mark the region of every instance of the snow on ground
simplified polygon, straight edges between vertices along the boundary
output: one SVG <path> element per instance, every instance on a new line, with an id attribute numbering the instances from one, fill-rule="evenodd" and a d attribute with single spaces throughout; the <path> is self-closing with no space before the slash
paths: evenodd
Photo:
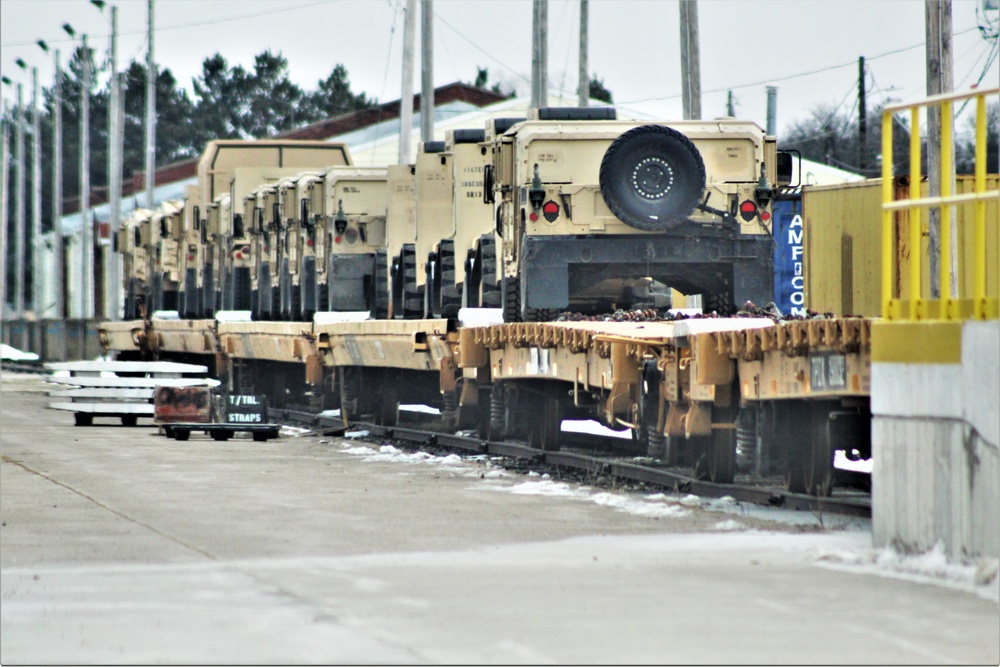
<path id="1" fill-rule="evenodd" d="M 981 559 L 973 564 L 948 562 L 940 546 L 925 554 L 904 555 L 888 548 L 879 550 L 872 547 L 870 520 L 844 516 L 786 510 L 742 503 L 729 496 L 716 499 L 666 493 L 622 493 L 596 489 L 585 485 L 554 480 L 547 474 L 532 471 L 523 476 L 505 471 L 496 463 L 501 457 L 450 454 L 442 456 L 420 451 L 408 452 L 391 445 L 372 445 L 341 442 L 339 451 L 344 454 L 362 457 L 364 461 L 429 466 L 452 474 L 486 481 L 477 490 L 552 497 L 591 503 L 629 514 L 659 519 L 688 516 L 696 509 L 727 515 L 714 524 L 711 532 L 690 537 L 697 543 L 709 539 L 708 549 L 733 543 L 732 539 L 718 541 L 723 536 L 743 535 L 737 543 L 754 547 L 805 550 L 817 566 L 934 584 L 971 592 L 1000 604 L 1000 563 L 995 559 Z M 787 526 L 789 530 L 754 530 L 740 520 L 764 520 Z M 346 436 L 363 437 L 369 433 L 358 430 Z M 683 543 L 691 548 L 700 548 L 686 539 Z"/>
<path id="2" fill-rule="evenodd" d="M 39 360 L 39 356 L 34 353 L 22 351 L 6 344 L 0 344 L 0 359 L 15 361 L 35 361 Z"/>

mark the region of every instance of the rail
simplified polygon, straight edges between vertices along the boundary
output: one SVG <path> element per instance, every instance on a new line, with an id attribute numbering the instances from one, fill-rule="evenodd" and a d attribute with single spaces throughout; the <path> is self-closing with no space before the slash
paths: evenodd
<path id="1" fill-rule="evenodd" d="M 882 117 L 882 315 L 886 320 L 930 320 L 995 319 L 1000 317 L 997 297 L 988 295 L 986 273 L 986 206 L 988 201 L 1000 201 L 1000 189 L 986 191 L 987 97 L 1000 94 L 1000 87 L 934 96 L 914 103 L 885 106 Z M 951 149 L 953 142 L 953 102 L 971 98 L 976 99 L 974 192 L 956 195 L 952 193 L 953 166 Z M 962 294 L 952 295 L 951 271 L 952 229 L 951 205 L 970 204 L 974 206 L 972 299 Z M 941 124 L 941 171 L 940 196 L 921 198 L 919 189 L 921 156 L 920 109 L 940 108 Z M 940 225 L 939 298 L 922 298 L 921 235 L 920 210 L 933 208 L 940 209 Z M 910 197 L 896 202 L 893 192 L 892 128 L 895 114 L 910 111 Z M 893 213 L 899 210 L 909 210 L 909 300 L 903 301 L 893 288 L 894 244 Z"/>

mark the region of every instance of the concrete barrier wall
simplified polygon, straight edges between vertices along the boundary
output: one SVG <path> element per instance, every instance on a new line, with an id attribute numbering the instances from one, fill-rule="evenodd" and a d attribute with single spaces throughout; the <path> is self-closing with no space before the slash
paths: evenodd
<path id="1" fill-rule="evenodd" d="M 903 551 L 922 552 L 941 542 L 950 558 L 1000 557 L 1000 389 L 1000 322 L 967 322 L 959 326 L 959 363 L 872 363 L 873 456 L 873 540 L 877 547 L 893 546 Z"/>
<path id="2" fill-rule="evenodd" d="M 96 334 L 101 320 L 81 320 L 77 319 L 55 320 L 27 320 L 14 319 L 3 321 L 0 330 L 0 341 L 21 351 L 37 353 L 43 361 L 60 361 L 84 359 L 92 359 L 104 354 Z"/>

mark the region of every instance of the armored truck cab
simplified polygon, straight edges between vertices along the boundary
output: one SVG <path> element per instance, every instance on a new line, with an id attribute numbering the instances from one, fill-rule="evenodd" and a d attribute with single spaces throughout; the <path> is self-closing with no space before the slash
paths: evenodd
<path id="1" fill-rule="evenodd" d="M 324 294 L 327 298 L 326 309 L 332 311 L 369 311 L 376 317 L 387 317 L 389 308 L 388 283 L 384 255 L 376 254 L 384 250 L 386 243 L 386 224 L 388 201 L 388 176 L 386 168 L 332 167 L 324 176 L 324 208 L 327 214 L 322 236 L 317 235 L 317 243 L 322 242 L 327 260 L 317 286 L 320 303 Z"/>
<path id="2" fill-rule="evenodd" d="M 686 294 L 704 294 L 706 309 L 728 314 L 747 300 L 763 305 L 772 299 L 771 207 L 777 167 L 775 141 L 754 123 L 730 119 L 663 123 L 616 120 L 613 109 L 540 109 L 492 141 L 492 163 L 486 172 L 487 196 L 496 203 L 499 229 L 503 237 L 503 302 L 506 321 L 549 319 L 563 309 L 600 313 L 616 307 L 644 306 L 652 280 Z"/>

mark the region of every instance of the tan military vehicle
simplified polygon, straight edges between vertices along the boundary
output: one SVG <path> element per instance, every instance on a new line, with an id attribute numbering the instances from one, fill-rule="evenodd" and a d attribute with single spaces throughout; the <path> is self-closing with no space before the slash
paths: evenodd
<path id="1" fill-rule="evenodd" d="M 614 109 L 535 109 L 528 120 L 510 128 L 491 143 L 492 164 L 486 169 L 486 196 L 496 204 L 502 242 L 504 319 L 511 321 L 548 319 L 560 311 L 603 312 L 617 307 L 650 306 L 650 288 L 659 285 L 672 287 L 685 294 L 705 294 L 705 309 L 728 314 L 748 300 L 763 306 L 773 298 L 771 208 L 778 168 L 775 140 L 752 122 L 730 119 L 663 123 L 616 120 Z"/>
<path id="2" fill-rule="evenodd" d="M 207 251 L 207 244 L 202 231 L 204 226 L 201 191 L 198 185 L 187 185 L 185 191 L 178 251 L 182 283 L 179 295 L 178 313 L 181 318 L 190 319 L 210 317 L 214 316 L 214 286 L 211 280 L 204 281 L 205 273 L 211 270 Z"/>
<path id="3" fill-rule="evenodd" d="M 483 130 L 461 129 L 446 131 L 443 155 L 449 163 L 452 171 L 452 195 L 450 199 L 450 223 L 432 220 L 427 230 L 439 240 L 427 260 L 427 317 L 456 317 L 460 307 L 499 307 L 499 289 L 496 272 L 496 245 L 493 208 L 484 202 L 483 189 L 483 172 L 491 158 L 484 145 L 485 134 Z M 421 220 L 421 234 L 426 229 Z"/>
<path id="4" fill-rule="evenodd" d="M 122 255 L 123 272 L 122 272 L 125 296 L 122 316 L 124 320 L 138 319 L 143 317 L 148 306 L 149 280 L 148 241 L 144 237 L 149 235 L 149 222 L 152 212 L 147 209 L 138 208 L 133 210 L 122 224 L 115 237 L 115 251 Z"/>
<path id="5" fill-rule="evenodd" d="M 387 167 L 388 181 L 388 196 L 386 226 L 386 250 L 376 252 L 376 262 L 379 266 L 386 265 L 391 280 L 389 282 L 389 293 L 391 304 L 391 312 L 394 317 L 403 317 L 404 303 L 412 316 L 422 309 L 422 295 L 417 291 L 415 257 L 415 244 L 417 239 L 415 193 L 415 165 L 391 165 Z M 413 260 L 411 268 L 413 278 L 400 275 L 400 260 L 403 250 L 409 244 Z M 404 290 L 408 285 L 409 291 Z"/>
<path id="6" fill-rule="evenodd" d="M 227 247 L 224 241 L 231 233 L 232 216 L 231 211 L 231 199 L 229 194 L 222 194 L 210 203 L 203 214 L 204 220 L 201 228 L 206 257 L 203 282 L 203 289 L 210 288 L 212 293 L 211 299 L 205 309 L 207 316 L 213 316 L 217 309 L 224 309 L 221 287 L 222 283 L 222 275 L 226 262 Z"/>
<path id="7" fill-rule="evenodd" d="M 325 311 L 370 311 L 374 317 L 387 317 L 389 310 L 388 276 L 385 255 L 387 216 L 389 189 L 387 168 L 378 167 L 331 167 L 323 176 L 323 214 L 314 215 L 316 283 L 317 301 Z M 307 277 L 309 264 L 303 263 L 303 276 Z M 308 253 L 304 252 L 304 260 L 308 260 Z"/>
<path id="8" fill-rule="evenodd" d="M 162 311 L 176 311 L 178 307 L 178 297 L 181 281 L 181 267 L 179 263 L 179 244 L 184 206 L 182 201 L 166 201 L 153 214 L 150 221 L 152 229 L 149 254 L 151 269 L 151 312 Z"/>
<path id="9" fill-rule="evenodd" d="M 204 293 L 207 285 L 214 284 L 214 290 L 221 298 L 221 308 L 243 310 L 250 307 L 251 287 L 252 279 L 247 257 L 235 258 L 236 254 L 245 255 L 243 250 L 248 244 L 249 220 L 242 218 L 241 208 L 246 195 L 263 182 L 272 182 L 278 178 L 293 175 L 307 169 L 321 169 L 333 164 L 351 164 L 351 157 L 345 144 L 320 141 L 308 141 L 281 139 L 264 140 L 215 140 L 207 144 L 198 164 L 198 181 L 201 216 L 219 196 L 229 193 L 232 214 L 229 220 L 220 220 L 220 229 L 228 247 L 224 264 L 204 264 L 200 271 L 199 285 Z M 240 225 L 235 219 L 241 215 Z"/>

